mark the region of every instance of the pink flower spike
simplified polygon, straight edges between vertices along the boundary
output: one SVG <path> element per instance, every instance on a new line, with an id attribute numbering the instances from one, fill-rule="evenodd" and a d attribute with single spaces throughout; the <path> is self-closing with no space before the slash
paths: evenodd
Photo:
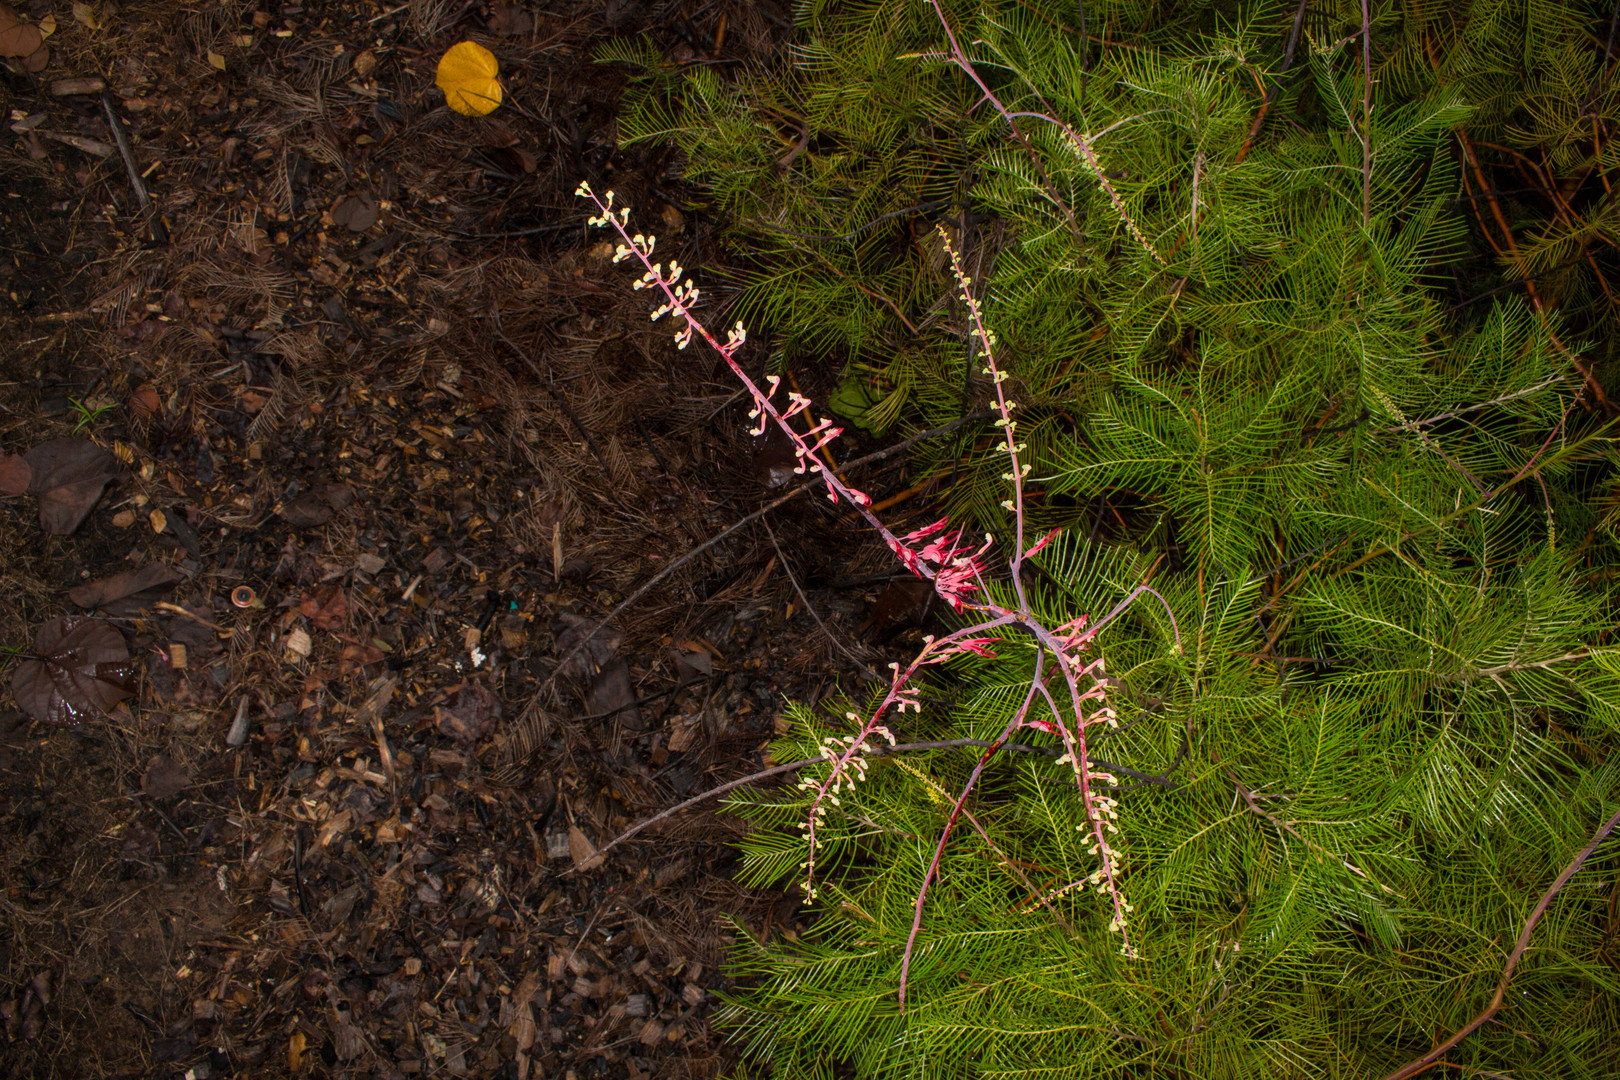
<path id="1" fill-rule="evenodd" d="M 1062 529 L 1054 529 L 1049 532 L 1031 548 L 1025 552 L 1024 558 L 1031 557 L 1046 547 L 1061 533 Z"/>
<path id="2" fill-rule="evenodd" d="M 971 652 L 982 657 L 993 658 L 997 655 L 987 646 L 1001 639 L 998 638 L 982 637 L 976 638 L 963 639 L 953 644 L 955 652 Z"/>
<path id="3" fill-rule="evenodd" d="M 909 541 L 917 541 L 929 537 L 945 528 L 949 522 L 949 518 L 942 518 L 935 522 L 905 535 L 903 539 Z"/>

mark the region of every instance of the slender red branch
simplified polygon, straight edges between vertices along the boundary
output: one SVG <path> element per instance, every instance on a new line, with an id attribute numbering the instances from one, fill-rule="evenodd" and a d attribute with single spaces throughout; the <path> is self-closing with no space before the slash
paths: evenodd
<path id="1" fill-rule="evenodd" d="M 1554 899 L 1613 830 L 1620 825 L 1620 810 L 1594 833 L 1590 842 L 1575 856 L 1548 888 L 1524 922 L 1513 949 L 1509 955 L 1492 998 L 1484 1009 L 1449 1038 L 1422 1056 L 1402 1066 L 1387 1076 L 1384 1080 L 1405 1080 L 1427 1069 L 1493 1017 L 1503 1006 L 1507 990 L 1517 965 L 1528 948 L 1532 934 Z"/>

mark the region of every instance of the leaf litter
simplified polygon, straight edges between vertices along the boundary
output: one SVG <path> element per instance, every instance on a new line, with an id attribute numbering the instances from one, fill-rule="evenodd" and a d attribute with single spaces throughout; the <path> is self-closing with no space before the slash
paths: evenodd
<path id="1" fill-rule="evenodd" d="M 683 198 L 661 150 L 616 151 L 613 102 L 622 73 L 590 60 L 607 27 L 598 5 L 492 7 L 508 103 L 503 122 L 452 116 L 408 95 L 476 16 L 429 26 L 424 12 L 291 7 L 253 14 L 176 51 L 160 22 L 98 19 L 97 46 L 125 57 L 106 89 L 163 206 L 167 243 L 156 243 L 123 175 L 64 145 L 39 145 L 49 182 L 26 202 L 58 251 L 86 239 L 117 255 L 84 274 L 37 281 L 33 310 L 85 314 L 23 329 L 74 362 L 8 371 L 0 435 L 11 448 L 72 439 L 88 471 L 52 483 L 73 538 L 44 544 L 34 527 L 0 529 L 0 563 L 18 603 L 0 626 L 22 669 L 73 670 L 26 658 L 39 620 L 86 599 L 132 653 L 114 718 L 47 741 L 23 719 L 0 751 L 0 853 L 17 949 L 0 999 L 36 1017 L 40 1039 L 0 1046 L 0 1072 L 41 1076 L 66 1061 L 103 1074 L 244 1075 L 423 1076 L 715 1077 L 732 1054 L 708 1025 L 728 948 L 723 912 L 764 936 L 792 928 L 791 898 L 734 884 L 733 823 L 693 814 L 601 856 L 602 844 L 696 788 L 753 772 L 782 721 L 782 699 L 831 700 L 848 673 L 804 617 L 763 536 L 744 532 L 683 569 L 599 631 L 607 614 L 654 571 L 760 504 L 743 416 L 647 329 L 645 306 L 567 220 L 577 179 L 611 163 L 639 205 L 669 221 Z M 816 583 L 886 565 L 881 549 L 832 564 L 825 521 L 794 505 L 792 557 L 824 619 L 852 631 L 871 597 Z M 112 138 L 93 100 L 40 96 L 40 127 Z M 63 76 L 95 75 L 88 27 L 62 19 Z M 25 496 L 38 479 L 23 454 L 0 460 L 0 491 Z M 542 358 L 541 380 L 490 341 L 492 311 L 508 335 Z M 727 42 L 769 43 L 774 23 L 733 11 Z M 695 59 L 689 40 L 650 18 L 646 28 L 674 64 Z M 67 399 L 124 402 L 83 437 Z M 48 1005 L 28 987 L 43 970 L 65 973 Z M 200 153 L 159 158 L 151 148 L 179 137 Z M 34 506 L 0 501 L 13 526 Z M 692 18 L 699 34 L 716 29 L 717 10 Z M 312 48 L 332 73 L 310 82 Z M 592 634 L 568 672 L 555 666 Z M 636 32 L 626 7 L 613 32 Z"/>

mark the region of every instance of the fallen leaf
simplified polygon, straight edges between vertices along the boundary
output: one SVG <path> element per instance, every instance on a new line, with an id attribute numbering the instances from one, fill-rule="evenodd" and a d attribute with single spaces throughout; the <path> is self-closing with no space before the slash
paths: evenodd
<path id="1" fill-rule="evenodd" d="M 24 457 L 13 454 L 0 457 L 0 496 L 17 496 L 25 493 L 31 485 L 32 469 Z"/>
<path id="2" fill-rule="evenodd" d="M 700 730 L 700 718 L 696 716 L 671 718 L 666 745 L 667 750 L 671 753 L 682 753 L 688 750 Z"/>
<path id="3" fill-rule="evenodd" d="M 94 714 L 106 712 L 133 694 L 134 673 L 123 637 L 115 627 L 100 619 L 81 616 L 61 616 L 42 625 L 36 633 L 33 654 L 19 661 L 12 679 L 12 688 L 19 706 L 38 719 L 60 725 L 77 725 Z"/>
<path id="4" fill-rule="evenodd" d="M 377 222 L 379 214 L 378 203 L 375 197 L 369 193 L 363 193 L 345 198 L 331 213 L 334 224 L 342 226 L 354 233 L 360 233 L 365 231 Z"/>
<path id="5" fill-rule="evenodd" d="M 126 571 L 78 586 L 68 591 L 68 597 L 75 605 L 85 608 L 100 608 L 150 591 L 155 594 L 165 591 L 183 579 L 181 573 L 169 565 L 159 563 L 146 566 L 136 570 Z"/>
<path id="6" fill-rule="evenodd" d="M 283 504 L 280 510 L 281 517 L 294 527 L 312 527 L 324 524 L 331 519 L 334 511 L 346 508 L 353 501 L 353 490 L 349 485 L 330 483 L 316 486 Z"/>
<path id="7" fill-rule="evenodd" d="M 382 650 L 372 645 L 351 643 L 344 646 L 339 661 L 339 675 L 347 676 L 369 664 L 380 662 L 386 656 Z"/>
<path id="8" fill-rule="evenodd" d="M 309 619 L 316 628 L 330 632 L 342 629 L 348 617 L 348 605 L 345 591 L 337 585 L 326 585 L 317 588 L 303 597 L 300 603 L 300 612 Z"/>
<path id="9" fill-rule="evenodd" d="M 163 510 L 155 508 L 149 512 L 148 518 L 149 523 L 154 533 L 162 533 L 167 525 L 167 517 Z"/>
<path id="10" fill-rule="evenodd" d="M 591 869 L 601 864 L 603 858 L 585 833 L 576 825 L 570 825 L 568 835 L 569 853 L 577 869 L 586 870 Z"/>
<path id="11" fill-rule="evenodd" d="M 640 712 L 635 706 L 636 698 L 629 676 L 628 666 L 623 658 L 616 658 L 603 667 L 591 685 L 586 697 L 586 707 L 590 715 L 600 717 L 604 723 L 620 723 L 628 730 L 639 731 L 643 724 Z"/>
<path id="12" fill-rule="evenodd" d="M 534 20 L 532 15 L 515 4 L 500 3 L 493 6 L 487 20 L 487 25 L 490 32 L 502 36 L 525 36 L 530 34 L 534 27 Z"/>
<path id="13" fill-rule="evenodd" d="M 368 49 L 357 55 L 353 62 L 354 72 L 361 78 L 368 77 L 377 66 L 377 56 L 373 50 Z"/>
<path id="14" fill-rule="evenodd" d="M 568 662 L 562 673 L 570 677 L 593 676 L 611 657 L 623 638 L 622 631 L 607 626 L 587 639 L 598 623 L 565 611 L 558 616 L 564 627 L 556 636 L 555 650 L 559 656 L 566 657 L 585 640 L 584 646 L 580 654 Z"/>
<path id="15" fill-rule="evenodd" d="M 221 72 L 225 71 L 227 66 L 225 57 L 221 54 L 217 52 L 209 51 L 207 54 L 207 59 L 210 65 Z"/>
<path id="16" fill-rule="evenodd" d="M 683 682 L 702 677 L 707 677 L 713 674 L 713 656 L 708 650 L 693 642 L 687 641 L 681 643 L 674 653 L 674 661 L 678 675 Z"/>
<path id="17" fill-rule="evenodd" d="M 107 483 L 117 475 L 117 461 L 112 455 L 87 439 L 69 437 L 47 441 L 27 451 L 24 457 L 32 472 L 29 489 L 39 495 L 39 515 L 41 526 L 46 532 L 58 535 L 69 535 L 75 531 L 98 502 Z"/>
<path id="18" fill-rule="evenodd" d="M 87 77 L 58 79 L 52 82 L 49 87 L 49 93 L 53 96 L 59 97 L 95 94 L 105 88 L 105 81 L 99 77 Z"/>
<path id="19" fill-rule="evenodd" d="M 191 778 L 183 764 L 162 753 L 150 759 L 148 768 L 142 779 L 142 790 L 149 797 L 156 800 L 168 799 L 180 793 L 190 784 Z"/>
<path id="20" fill-rule="evenodd" d="M 0 3 L 0 57 L 27 58 L 42 48 L 44 36 L 38 26 L 25 22 L 8 7 Z"/>
<path id="21" fill-rule="evenodd" d="M 467 683 L 450 695 L 444 704 L 434 707 L 435 722 L 440 732 L 464 744 L 471 744 L 492 735 L 502 715 L 502 703 L 499 697 L 478 683 Z"/>
<path id="22" fill-rule="evenodd" d="M 75 20 L 82 25 L 91 30 L 97 29 L 100 24 L 93 5 L 83 0 L 74 0 L 72 7 L 72 13 Z"/>
<path id="23" fill-rule="evenodd" d="M 437 67 L 436 84 L 445 93 L 447 105 L 455 112 L 468 116 L 482 116 L 491 112 L 502 103 L 502 90 L 498 79 L 498 61 L 489 50 L 474 42 L 464 41 L 452 47 L 443 55 Z"/>
<path id="24" fill-rule="evenodd" d="M 130 394 L 127 403 L 130 412 L 139 419 L 149 419 L 159 414 L 162 408 L 161 399 L 155 387 L 150 384 L 144 384 Z"/>

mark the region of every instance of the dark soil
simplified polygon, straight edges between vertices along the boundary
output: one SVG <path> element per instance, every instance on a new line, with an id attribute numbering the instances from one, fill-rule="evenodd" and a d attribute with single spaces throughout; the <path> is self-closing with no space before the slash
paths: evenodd
<path id="1" fill-rule="evenodd" d="M 794 897 L 735 884 L 734 820 L 688 813 L 597 859 L 594 851 L 633 823 L 715 784 L 758 770 L 787 700 L 821 701 L 860 683 L 805 605 L 847 643 L 905 620 L 904 603 L 878 604 L 886 556 L 817 499 L 800 498 L 678 567 L 560 666 L 581 640 L 658 571 L 784 491 L 746 433 L 746 407 L 713 358 L 677 352 L 572 195 L 581 178 L 618 193 L 701 281 L 728 258 L 669 149 L 617 147 L 614 116 L 625 73 L 590 61 L 599 42 L 646 31 L 676 64 L 769 61 L 787 23 L 769 3 L 343 4 L 135 3 L 122 7 L 33 0 L 17 10 L 56 23 L 44 71 L 0 70 L 10 129 L 0 150 L 0 457 L 64 437 L 90 441 L 115 455 L 119 474 L 71 535 L 44 533 L 33 494 L 0 499 L 0 674 L 10 684 L 49 619 L 91 613 L 115 626 L 132 653 L 132 697 L 72 728 L 46 725 L 0 691 L 0 1074 L 19 1077 L 395 1076 L 709 1077 L 736 1059 L 710 1025 L 733 933 L 794 933 Z M 443 49 L 469 37 L 495 50 L 509 102 L 484 119 L 452 114 L 432 84 Z M 82 611 L 68 590 L 151 565 L 169 569 L 156 587 Z M 125 130 L 153 208 L 143 212 L 107 116 Z M 874 495 L 906 487 L 867 475 Z M 798 372 L 810 392 L 828 373 Z"/>

